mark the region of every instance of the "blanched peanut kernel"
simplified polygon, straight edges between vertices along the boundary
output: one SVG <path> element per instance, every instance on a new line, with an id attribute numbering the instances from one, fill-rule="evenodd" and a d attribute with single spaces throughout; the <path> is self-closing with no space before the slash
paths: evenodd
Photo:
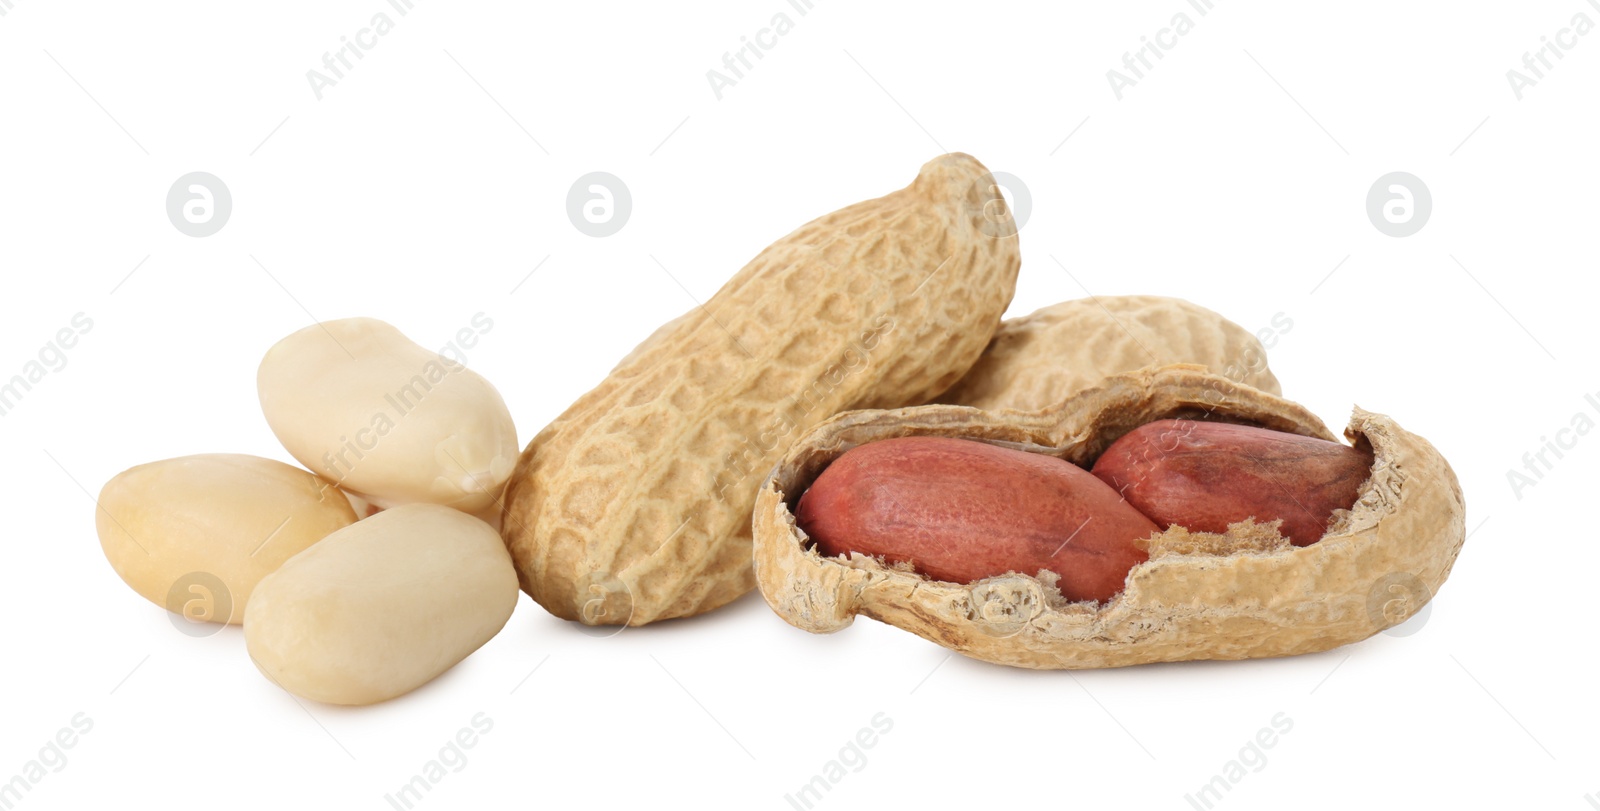
<path id="1" fill-rule="evenodd" d="M 388 323 L 366 317 L 318 323 L 285 337 L 267 352 L 258 370 L 258 393 L 268 424 L 290 454 L 313 471 L 383 508 L 418 502 L 436 503 L 475 513 L 495 503 L 520 453 L 512 418 L 495 387 L 457 360 L 418 346 Z"/>
<path id="2" fill-rule="evenodd" d="M 325 703 L 356 705 L 372 704 L 407 693 L 448 670 L 492 638 L 508 620 L 518 600 L 518 582 L 511 559 L 497 531 L 472 516 L 439 505 L 415 504 L 388 509 L 337 532 L 289 561 L 259 584 L 246 609 L 245 636 L 250 656 L 267 678 L 296 695 Z"/>
<path id="3" fill-rule="evenodd" d="M 104 553 L 120 577 L 147 600 L 194 620 L 241 623 L 246 602 L 259 581 L 296 554 L 357 519 L 344 493 L 309 472 L 275 460 L 239 454 L 206 454 L 164 460 L 135 467 L 114 476 L 101 491 L 95 523 Z"/>

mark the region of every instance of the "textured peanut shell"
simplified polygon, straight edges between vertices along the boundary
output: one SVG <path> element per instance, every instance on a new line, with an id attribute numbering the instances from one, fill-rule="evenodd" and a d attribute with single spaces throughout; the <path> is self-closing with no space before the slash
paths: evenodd
<path id="1" fill-rule="evenodd" d="M 1010 574 L 964 585 L 929 580 L 863 556 L 826 559 L 811 550 L 790 513 L 791 504 L 827 463 L 853 446 L 883 438 L 922 435 L 966 437 L 1058 456 L 1087 465 L 1114 440 L 1138 425 L 1162 418 L 1221 419 L 1332 440 L 1322 422 L 1301 406 L 1185 364 L 1122 373 L 1041 412 L 992 412 L 947 405 L 843 413 L 792 445 L 759 493 L 753 519 L 755 568 L 761 592 L 778 615 L 799 628 L 818 633 L 838 631 L 862 613 L 975 658 L 1006 665 L 1043 669 L 1115 667 L 1153 662 L 1271 657 L 1321 651 L 1363 639 L 1413 616 L 1445 581 L 1464 539 L 1464 503 L 1454 472 L 1433 447 L 1386 416 L 1355 409 L 1345 434 L 1353 443 L 1368 442 L 1376 453 L 1372 472 L 1352 510 L 1337 515 L 1327 535 L 1309 547 L 1292 547 L 1270 525 L 1236 524 L 1221 536 L 1172 529 L 1150 541 L 1151 560 L 1130 570 L 1124 592 L 1104 604 L 1064 602 L 1050 575 Z"/>
<path id="2" fill-rule="evenodd" d="M 1282 393 L 1279 384 L 1267 366 L 1264 348 L 1252 333 L 1215 312 L 1182 299 L 1135 295 L 1094 297 L 1056 303 L 1025 316 L 1004 321 L 980 359 L 951 389 L 938 398 L 939 402 L 994 410 L 1004 408 L 1032 411 L 1047 408 L 1109 376 L 1150 366 L 1196 363 L 1226 377 L 1275 395 Z"/>
<path id="3" fill-rule="evenodd" d="M 993 334 L 1012 295 L 1020 261 L 1017 240 L 986 168 L 967 154 L 948 154 L 928 162 L 908 188 L 815 219 L 763 250 L 702 306 L 663 326 L 623 360 L 599 386 L 582 397 L 528 444 L 508 484 L 502 529 L 525 591 L 555 615 L 592 624 L 640 624 L 713 610 L 754 588 L 750 559 L 750 513 L 758 485 L 791 440 L 840 410 L 922 404 L 946 389 L 974 362 Z"/>

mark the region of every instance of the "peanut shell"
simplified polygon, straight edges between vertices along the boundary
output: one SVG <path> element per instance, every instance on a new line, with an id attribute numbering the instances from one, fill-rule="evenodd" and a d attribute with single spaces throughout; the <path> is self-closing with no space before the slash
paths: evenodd
<path id="1" fill-rule="evenodd" d="M 792 439 L 840 410 L 925 403 L 953 384 L 982 353 L 1010 300 L 1020 260 L 1015 230 L 986 168 L 970 156 L 953 152 L 928 162 L 911 185 L 884 197 L 855 204 L 808 223 L 766 248 L 703 305 L 659 329 L 527 445 L 508 484 L 502 529 L 525 591 L 553 614 L 591 624 L 638 624 L 710 611 L 754 588 L 750 559 L 750 512 L 758 485 Z"/>
<path id="2" fill-rule="evenodd" d="M 1264 348 L 1252 333 L 1215 312 L 1182 299 L 1144 295 L 1092 297 L 1053 304 L 1022 317 L 1004 321 L 978 362 L 948 391 L 938 398 L 939 402 L 988 409 L 1007 408 L 1030 411 L 1047 408 L 1109 376 L 1149 366 L 1198 363 L 1223 376 L 1275 395 L 1282 393 L 1278 382 L 1267 366 Z"/>
<path id="3" fill-rule="evenodd" d="M 1332 440 L 1322 421 L 1297 404 L 1185 364 L 1119 374 L 1039 412 L 987 411 L 948 405 L 841 413 L 791 446 L 758 495 L 753 521 L 755 571 L 763 595 L 775 612 L 795 626 L 818 634 L 841 630 L 859 613 L 889 623 L 974 658 L 1006 665 L 1040 669 L 1098 668 L 1171 661 L 1273 657 L 1321 651 L 1367 638 L 1414 615 L 1443 584 L 1464 541 L 1464 501 L 1455 474 L 1433 446 L 1383 415 L 1355 408 L 1345 433 L 1350 442 L 1371 444 L 1374 466 L 1352 510 L 1337 514 L 1326 536 L 1311 546 L 1293 547 L 1272 526 L 1241 521 L 1222 534 L 1192 533 L 1176 526 L 1149 541 L 1150 560 L 1131 569 L 1123 592 L 1104 604 L 1065 602 L 1049 574 L 1011 573 L 965 585 L 934 581 L 858 554 L 848 559 L 819 557 L 795 523 L 790 507 L 827 463 L 852 447 L 883 438 L 920 435 L 961 437 L 1053 455 L 1087 466 L 1114 440 L 1141 424 L 1167 418 L 1235 422 Z"/>

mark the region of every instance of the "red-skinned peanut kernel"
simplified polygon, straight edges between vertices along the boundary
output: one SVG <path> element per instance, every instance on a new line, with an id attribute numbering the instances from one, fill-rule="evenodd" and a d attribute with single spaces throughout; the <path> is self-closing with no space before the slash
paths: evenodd
<path id="1" fill-rule="evenodd" d="M 853 552 L 882 557 L 888 563 L 909 562 L 918 572 L 933 579 L 962 583 L 1011 572 L 1033 575 L 1047 569 L 1059 575 L 1058 587 L 1068 600 L 1105 601 L 1122 590 L 1129 570 L 1148 556 L 1135 542 L 1158 532 L 1157 526 L 1119 498 L 1118 494 L 1082 468 L 1059 458 L 962 439 L 935 437 L 907 437 L 871 442 L 848 451 L 830 464 L 799 500 L 796 521 L 826 557 Z"/>
<path id="2" fill-rule="evenodd" d="M 1244 425 L 1186 420 L 1161 420 L 1141 426 L 1118 439 L 1096 461 L 1092 473 L 1119 492 L 1131 505 L 1164 529 L 1176 525 L 1194 531 L 1221 533 L 1231 523 L 1253 518 L 1261 524 L 1281 518 L 1280 533 L 1297 546 L 1306 546 L 1321 539 L 1335 510 L 1351 508 L 1361 485 L 1369 476 L 1373 461 L 1372 450 L 1354 448 L 1320 439 Z"/>

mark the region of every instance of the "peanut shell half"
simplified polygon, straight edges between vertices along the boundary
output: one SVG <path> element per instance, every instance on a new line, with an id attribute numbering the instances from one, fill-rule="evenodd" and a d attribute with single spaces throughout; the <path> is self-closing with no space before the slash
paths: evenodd
<path id="1" fill-rule="evenodd" d="M 1065 603 L 1053 584 L 1054 574 L 1011 573 L 965 585 L 931 580 L 855 553 L 850 559 L 819 557 L 796 525 L 790 508 L 828 462 L 856 445 L 884 438 L 917 435 L 961 437 L 1058 456 L 1086 467 L 1116 438 L 1143 423 L 1166 418 L 1228 421 L 1332 440 L 1323 422 L 1299 405 L 1188 364 L 1118 374 L 1041 412 L 992 412 L 950 405 L 847 412 L 819 426 L 789 449 L 758 495 L 753 521 L 756 576 L 764 597 L 781 618 L 816 634 L 841 630 L 861 613 L 970 656 L 999 664 L 1040 669 L 1117 667 L 1152 662 L 1273 657 L 1321 651 L 1367 638 L 1414 615 L 1443 584 L 1464 541 L 1464 502 L 1454 472 L 1432 445 L 1382 415 L 1355 408 L 1345 435 L 1353 443 L 1370 443 L 1375 455 L 1372 471 L 1352 509 L 1336 515 L 1326 536 L 1311 546 L 1293 547 L 1271 526 L 1244 522 L 1217 536 L 1174 528 L 1149 540 L 1150 560 L 1131 569 L 1123 591 L 1106 603 Z"/>

